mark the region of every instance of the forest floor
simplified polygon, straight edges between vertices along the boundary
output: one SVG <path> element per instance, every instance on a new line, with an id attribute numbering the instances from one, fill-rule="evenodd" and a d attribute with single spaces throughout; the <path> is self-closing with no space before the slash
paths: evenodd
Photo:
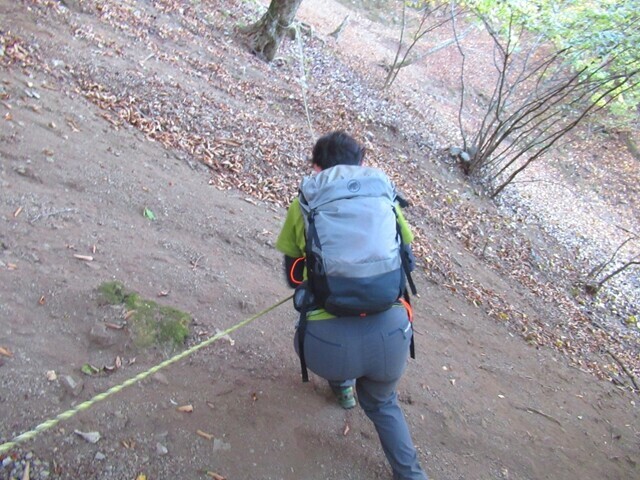
<path id="1" fill-rule="evenodd" d="M 341 127 L 367 145 L 367 161 L 384 169 L 414 204 L 405 213 L 415 230 L 420 269 L 415 279 L 420 293 L 414 302 L 417 352 L 399 386 L 399 396 L 424 468 L 434 479 L 628 479 L 640 477 L 640 422 L 636 389 L 640 368 L 640 341 L 636 328 L 625 321 L 638 312 L 621 288 L 593 300 L 574 287 L 588 267 L 583 250 L 603 251 L 593 214 L 578 243 L 556 242 L 550 234 L 564 227 L 534 219 L 536 197 L 530 192 L 512 192 L 498 208 L 463 178 L 447 156 L 447 148 L 456 142 L 455 55 L 445 49 L 404 74 L 391 91 L 380 90 L 385 73 L 377 63 L 393 55 L 393 32 L 339 3 L 304 0 L 297 18 L 312 28 L 298 41 L 284 43 L 280 57 L 269 65 L 252 55 L 237 27 L 256 19 L 261 7 L 241 1 L 0 0 L 0 444 L 163 361 L 174 353 L 167 344 L 144 350 L 135 343 L 127 307 L 105 304 L 96 288 L 115 279 L 142 297 L 189 313 L 193 319 L 187 343 L 191 347 L 289 296 L 274 243 L 301 176 L 310 172 L 305 162 L 316 135 Z M 292 343 L 296 314 L 287 303 L 205 348 L 61 422 L 0 457 L 0 479 L 249 479 L 362 480 L 391 478 L 374 429 L 360 409 L 342 411 L 318 376 L 303 385 Z M 616 138 L 591 133 L 569 153 L 579 159 L 571 173 L 559 165 L 539 168 L 555 183 L 578 179 L 594 200 L 583 206 L 571 194 L 568 210 L 553 191 L 546 209 L 562 217 L 608 207 L 615 224 L 638 231 L 638 165 Z M 339 39 L 328 36 L 348 13 L 350 19 Z M 470 37 L 478 52 L 488 55 L 482 39 Z M 616 156 L 609 169 L 594 168 Z M 301 82 L 301 57 L 306 65 L 305 82 Z"/>

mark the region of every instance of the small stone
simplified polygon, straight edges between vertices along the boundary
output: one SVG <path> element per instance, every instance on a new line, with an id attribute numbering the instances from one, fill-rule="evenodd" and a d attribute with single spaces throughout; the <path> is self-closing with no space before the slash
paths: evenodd
<path id="1" fill-rule="evenodd" d="M 115 335 L 103 325 L 94 325 L 90 330 L 88 335 L 90 340 L 92 344 L 101 348 L 107 348 L 115 345 L 117 340 Z"/>
<path id="2" fill-rule="evenodd" d="M 164 385 L 168 385 L 169 383 L 168 379 L 167 378 L 164 374 L 160 372 L 157 372 L 151 376 L 156 381 Z"/>
<path id="3" fill-rule="evenodd" d="M 5 468 L 12 464 L 13 462 L 12 458 L 8 456 L 2 460 L 2 467 Z"/>
<path id="4" fill-rule="evenodd" d="M 230 450 L 231 446 L 230 444 L 225 442 L 221 439 L 217 438 L 214 438 L 213 446 L 213 450 L 214 452 L 222 450 Z"/>
<path id="5" fill-rule="evenodd" d="M 40 99 L 40 94 L 34 90 L 29 89 L 25 89 L 24 92 L 28 97 L 36 99 Z"/>
<path id="6" fill-rule="evenodd" d="M 451 147 L 449 150 L 449 155 L 452 157 L 458 157 L 463 151 L 461 148 L 457 147 Z"/>
<path id="7" fill-rule="evenodd" d="M 70 375 L 64 375 L 60 378 L 60 382 L 66 391 L 70 394 L 75 397 L 79 395 L 83 388 L 83 384 L 82 380 L 77 379 Z"/>
<path id="8" fill-rule="evenodd" d="M 158 455 L 163 456 L 167 454 L 168 452 L 168 451 L 167 447 L 162 444 L 158 442 L 156 445 L 156 450 Z"/>
<path id="9" fill-rule="evenodd" d="M 98 461 L 102 461 L 106 459 L 106 455 L 101 452 L 97 452 L 94 457 L 94 460 Z"/>

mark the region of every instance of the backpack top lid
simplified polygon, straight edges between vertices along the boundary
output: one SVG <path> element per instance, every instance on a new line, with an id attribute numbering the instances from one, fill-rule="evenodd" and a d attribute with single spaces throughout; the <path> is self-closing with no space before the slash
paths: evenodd
<path id="1" fill-rule="evenodd" d="M 380 170 L 375 168 L 357 165 L 338 165 L 326 169 L 312 176 L 303 178 L 300 187 L 302 209 L 309 211 L 329 202 L 356 197 L 385 197 L 393 202 L 395 198 L 395 189 L 386 175 Z"/>

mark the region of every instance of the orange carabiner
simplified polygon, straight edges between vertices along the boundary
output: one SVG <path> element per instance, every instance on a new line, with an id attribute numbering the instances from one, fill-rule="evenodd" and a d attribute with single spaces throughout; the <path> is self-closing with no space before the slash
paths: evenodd
<path id="1" fill-rule="evenodd" d="M 294 274 L 296 267 L 300 261 L 304 261 L 306 257 L 298 257 L 294 262 L 291 267 L 289 274 L 291 282 L 295 284 L 299 285 L 303 283 L 303 279 L 299 280 L 297 280 L 294 276 Z"/>
<path id="2" fill-rule="evenodd" d="M 413 323 L 413 310 L 410 304 L 404 298 L 400 297 L 399 302 L 404 306 L 407 311 L 409 319 L 410 322 Z"/>

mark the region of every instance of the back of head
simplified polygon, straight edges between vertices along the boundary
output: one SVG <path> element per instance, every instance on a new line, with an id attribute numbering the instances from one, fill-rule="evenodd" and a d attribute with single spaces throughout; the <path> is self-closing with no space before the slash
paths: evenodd
<path id="1" fill-rule="evenodd" d="M 321 137 L 316 143 L 313 149 L 312 156 L 312 162 L 323 170 L 338 165 L 359 165 L 364 157 L 365 149 L 358 144 L 351 136 L 342 131 L 335 131 Z"/>

